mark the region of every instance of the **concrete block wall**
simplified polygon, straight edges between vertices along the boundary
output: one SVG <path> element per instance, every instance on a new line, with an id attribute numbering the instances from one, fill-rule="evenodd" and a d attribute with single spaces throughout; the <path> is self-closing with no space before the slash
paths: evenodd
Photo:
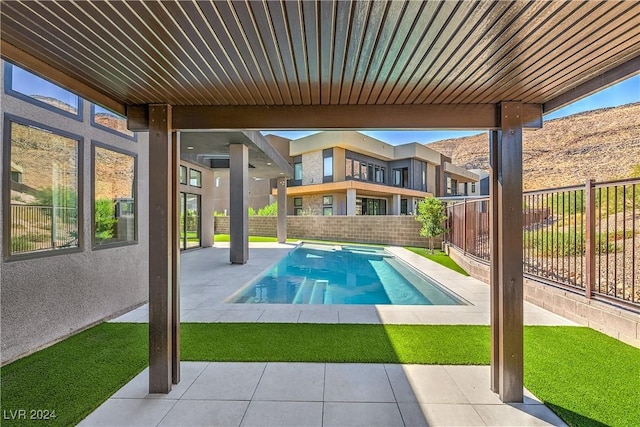
<path id="1" fill-rule="evenodd" d="M 587 298 L 583 295 L 525 278 L 524 283 L 524 300 L 564 317 L 577 323 L 592 328 L 633 346 L 640 348 L 640 314 L 605 302 Z M 449 255 L 454 260 L 472 276 L 489 284 L 490 269 L 488 265 L 466 256 L 458 248 L 448 247 Z"/>
<path id="2" fill-rule="evenodd" d="M 419 235 L 420 225 L 413 216 L 287 216 L 287 237 L 293 238 L 362 243 L 382 244 L 403 246 L 428 247 L 429 243 L 427 239 Z M 256 217 L 249 217 L 249 234 L 257 236 L 268 236 L 275 237 L 277 224 L 276 217 Z M 229 217 L 215 217 L 215 229 L 217 234 L 229 234 Z M 442 240 L 437 237 L 434 241 L 434 247 L 439 248 Z"/>

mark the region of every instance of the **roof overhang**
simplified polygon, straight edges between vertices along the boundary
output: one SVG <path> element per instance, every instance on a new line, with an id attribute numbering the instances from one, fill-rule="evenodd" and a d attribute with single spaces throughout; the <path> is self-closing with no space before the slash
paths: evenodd
<path id="1" fill-rule="evenodd" d="M 640 1 L 581 1 L 521 2 L 471 1 L 387 2 L 341 1 L 186 2 L 180 1 L 146 2 L 133 1 L 85 2 L 35 0 L 26 2 L 5 1 L 0 11 L 1 57 L 47 78 L 89 100 L 122 114 L 135 115 L 140 105 L 165 104 L 175 106 L 175 129 L 401 129 L 494 129 L 500 125 L 496 104 L 505 101 L 522 101 L 525 127 L 540 127 L 541 115 L 640 72 Z M 146 129 L 144 122 L 133 120 L 131 129 Z"/>
<path id="2" fill-rule="evenodd" d="M 293 176 L 293 168 L 280 153 L 257 131 L 220 131 L 216 132 L 208 131 L 193 132 L 180 132 L 181 157 L 190 161 L 199 163 L 210 168 L 216 169 L 215 161 L 229 160 L 229 144 L 242 144 L 248 147 L 249 162 L 250 166 L 249 175 L 253 177 L 272 178 L 285 177 L 289 178 Z"/>

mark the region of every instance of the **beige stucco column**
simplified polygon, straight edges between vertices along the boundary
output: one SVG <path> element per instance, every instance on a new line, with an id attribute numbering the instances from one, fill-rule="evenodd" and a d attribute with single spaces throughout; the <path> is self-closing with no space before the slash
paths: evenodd
<path id="1" fill-rule="evenodd" d="M 399 194 L 394 194 L 392 197 L 392 201 L 391 206 L 390 215 L 400 215 L 401 211 L 401 195 Z"/>
<path id="2" fill-rule="evenodd" d="M 354 189 L 347 189 L 347 216 L 355 216 L 356 214 L 356 190 Z"/>

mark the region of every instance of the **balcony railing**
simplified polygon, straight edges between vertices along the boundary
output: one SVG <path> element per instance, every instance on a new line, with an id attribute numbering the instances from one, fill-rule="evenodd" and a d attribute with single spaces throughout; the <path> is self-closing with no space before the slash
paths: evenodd
<path id="1" fill-rule="evenodd" d="M 640 178 L 596 183 L 589 181 L 584 185 L 525 192 L 523 196 L 523 271 L 526 276 L 581 292 L 589 298 L 611 299 L 624 304 L 632 304 L 635 309 L 640 307 Z M 484 198 L 448 205 L 448 231 L 445 237 L 448 243 L 459 248 L 466 254 L 486 262 L 490 261 L 489 240 L 489 198 Z"/>

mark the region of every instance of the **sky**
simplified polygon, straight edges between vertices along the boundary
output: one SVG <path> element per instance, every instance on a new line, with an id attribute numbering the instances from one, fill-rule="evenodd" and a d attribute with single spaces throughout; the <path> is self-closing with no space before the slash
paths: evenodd
<path id="1" fill-rule="evenodd" d="M 640 74 L 610 87 L 544 116 L 544 120 L 549 120 L 596 109 L 617 106 L 640 101 Z M 418 142 L 424 144 L 450 138 L 455 138 L 474 135 L 485 131 L 406 131 L 390 130 L 388 131 L 360 131 L 365 134 L 393 145 L 414 142 Z M 296 139 L 318 132 L 316 131 L 267 131 L 263 134 L 274 134 L 291 139 Z"/>

